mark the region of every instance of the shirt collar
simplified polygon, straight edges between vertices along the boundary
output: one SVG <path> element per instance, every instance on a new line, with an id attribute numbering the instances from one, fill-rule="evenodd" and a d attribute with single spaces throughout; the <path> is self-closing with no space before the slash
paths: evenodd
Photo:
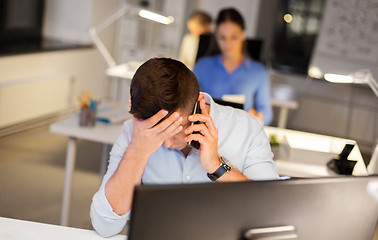
<path id="1" fill-rule="evenodd" d="M 218 119 L 217 118 L 217 117 L 219 114 L 219 105 L 215 103 L 211 96 L 207 93 L 203 92 L 199 92 L 204 95 L 205 101 L 206 104 L 210 105 L 210 116 L 212 119 L 214 123 L 215 126 Z"/>

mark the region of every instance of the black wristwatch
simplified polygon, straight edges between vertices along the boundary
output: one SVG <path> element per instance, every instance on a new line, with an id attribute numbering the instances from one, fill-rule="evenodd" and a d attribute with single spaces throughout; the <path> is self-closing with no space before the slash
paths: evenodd
<path id="1" fill-rule="evenodd" d="M 211 174 L 207 173 L 207 177 L 208 176 L 210 180 L 215 181 L 219 178 L 225 173 L 230 171 L 232 167 L 226 163 L 226 160 L 222 157 L 220 157 L 221 163 L 220 162 L 220 167 L 213 173 Z"/>

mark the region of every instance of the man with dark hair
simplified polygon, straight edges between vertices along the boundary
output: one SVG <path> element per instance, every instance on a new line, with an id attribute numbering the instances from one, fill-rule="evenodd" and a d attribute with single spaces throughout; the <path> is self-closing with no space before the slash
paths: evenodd
<path id="1" fill-rule="evenodd" d="M 131 83 L 130 89 L 131 103 L 132 101 L 130 113 L 135 117 L 139 119 L 144 120 L 149 118 L 156 114 L 159 110 L 163 109 L 171 113 L 179 109 L 185 110 L 185 113 L 189 115 L 195 101 L 197 100 L 199 92 L 199 85 L 194 73 L 180 63 L 176 61 L 165 59 L 151 59 L 142 65 L 135 74 Z"/>
<path id="2" fill-rule="evenodd" d="M 133 78 L 130 89 L 131 97 L 130 101 L 132 118 L 125 122 L 120 136 L 115 143 L 110 153 L 109 165 L 100 188 L 93 198 L 91 213 L 92 225 L 100 235 L 107 237 L 117 234 L 123 229 L 129 217 L 134 186 L 140 184 L 163 184 L 198 183 L 216 181 L 233 181 L 277 179 L 278 175 L 269 143 L 259 120 L 244 111 L 216 104 L 208 94 L 199 92 L 198 82 L 194 74 L 181 62 L 166 58 L 156 58 L 149 60 L 138 69 Z M 193 109 L 198 101 L 201 110 L 201 114 L 192 114 Z M 187 144 L 192 141 L 198 141 L 200 145 L 198 149 L 192 147 Z"/>

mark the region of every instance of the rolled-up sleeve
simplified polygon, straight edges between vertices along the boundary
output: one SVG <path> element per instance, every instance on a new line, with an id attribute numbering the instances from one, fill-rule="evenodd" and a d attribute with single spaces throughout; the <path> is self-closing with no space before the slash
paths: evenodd
<path id="1" fill-rule="evenodd" d="M 255 180 L 270 180 L 279 179 L 277 167 L 273 159 L 273 154 L 270 147 L 269 141 L 262 127 L 261 127 L 253 137 L 249 146 L 244 167 L 243 170 L 243 174 L 250 179 Z"/>
<path id="2" fill-rule="evenodd" d="M 105 189 L 101 188 L 94 196 L 92 201 L 90 213 L 92 224 L 94 228 L 98 233 L 100 235 L 104 237 L 110 237 L 119 233 L 122 231 L 126 223 L 129 218 L 130 212 L 120 216 L 114 212 L 107 199 L 105 195 Z"/>
<path id="3" fill-rule="evenodd" d="M 92 225 L 99 235 L 103 237 L 109 237 L 120 233 L 123 229 L 127 221 L 130 217 L 130 212 L 122 215 L 119 215 L 114 212 L 106 196 L 105 191 L 105 187 L 107 182 L 115 172 L 123 156 L 130 141 L 130 137 L 131 130 L 130 126 L 131 122 L 126 122 L 123 126 L 121 134 L 116 141 L 111 150 L 110 155 L 109 164 L 101 185 L 98 191 L 93 196 L 90 210 L 90 214 Z"/>

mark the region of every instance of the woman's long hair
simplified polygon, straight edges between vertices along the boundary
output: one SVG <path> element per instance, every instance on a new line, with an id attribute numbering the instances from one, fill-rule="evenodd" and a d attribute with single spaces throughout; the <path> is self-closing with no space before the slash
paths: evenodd
<path id="1" fill-rule="evenodd" d="M 207 56 L 211 56 L 221 54 L 221 51 L 219 47 L 216 39 L 216 35 L 218 30 L 219 25 L 225 22 L 231 22 L 237 24 L 244 32 L 245 28 L 245 22 L 243 17 L 242 16 L 236 9 L 232 8 L 226 8 L 221 10 L 218 14 L 216 21 L 216 25 L 215 34 L 212 34 L 208 49 L 207 50 L 205 55 Z M 246 42 L 248 41 L 244 40 L 242 49 L 242 53 L 244 56 L 248 56 Z"/>

